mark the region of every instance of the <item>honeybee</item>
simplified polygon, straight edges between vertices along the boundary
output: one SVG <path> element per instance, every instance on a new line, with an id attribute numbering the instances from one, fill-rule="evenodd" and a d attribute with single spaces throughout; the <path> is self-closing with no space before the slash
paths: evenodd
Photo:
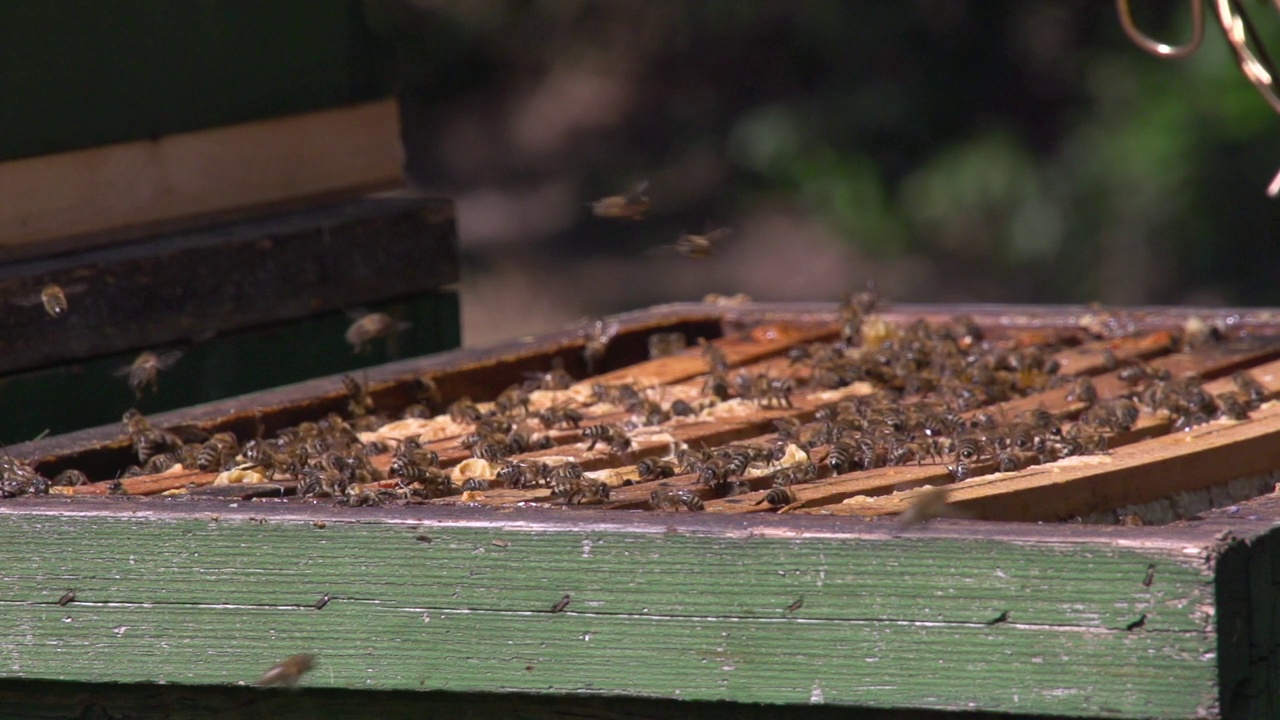
<path id="1" fill-rule="evenodd" d="M 648 338 L 648 357 L 652 359 L 674 355 L 685 349 L 688 345 L 688 340 L 685 334 L 680 332 L 652 333 Z"/>
<path id="2" fill-rule="evenodd" d="M 1248 405 L 1242 398 L 1241 394 L 1237 392 L 1220 393 L 1216 396 L 1218 408 L 1222 416 L 1232 420 L 1240 421 L 1248 419 L 1249 415 L 1249 410 Z"/>
<path id="3" fill-rule="evenodd" d="M 341 380 L 348 397 L 348 413 L 354 417 L 360 417 L 370 414 L 374 409 L 374 403 L 365 385 L 349 375 L 343 375 Z"/>
<path id="4" fill-rule="evenodd" d="M 513 417 L 519 415 L 527 414 L 529 407 L 530 397 L 520 384 L 505 389 L 494 401 L 494 408 L 501 415 Z"/>
<path id="5" fill-rule="evenodd" d="M 579 333 L 585 340 L 583 348 L 583 356 L 589 375 L 594 375 L 599 363 L 603 358 L 609 344 L 619 330 L 618 324 L 614 322 L 607 323 L 603 320 L 596 320 Z"/>
<path id="6" fill-rule="evenodd" d="M 565 505 L 582 505 L 603 504 L 609 500 L 611 487 L 606 483 L 601 481 L 579 476 L 565 479 L 559 478 L 553 480 L 552 496 L 561 499 Z"/>
<path id="7" fill-rule="evenodd" d="M 611 452 L 618 454 L 625 453 L 631 449 L 631 442 L 625 430 L 618 425 L 600 424 L 583 429 L 583 437 L 591 440 L 586 449 L 589 453 L 598 443 L 603 442 L 608 444 Z"/>
<path id="8" fill-rule="evenodd" d="M 786 506 L 798 502 L 798 498 L 793 490 L 789 487 L 774 487 L 760 500 L 753 505 L 767 504 L 774 507 Z"/>
<path id="9" fill-rule="evenodd" d="M 1069 391 L 1066 396 L 1067 402 L 1080 402 L 1091 405 L 1097 400 L 1097 392 L 1095 387 L 1090 378 L 1085 375 L 1074 380 Z"/>
<path id="10" fill-rule="evenodd" d="M 449 405 L 447 409 L 447 413 L 454 423 L 476 423 L 482 421 L 485 417 L 485 413 L 468 397 L 463 397 Z"/>
<path id="11" fill-rule="evenodd" d="M 314 654 L 298 654 L 289 657 L 268 669 L 258 681 L 258 686 L 275 686 L 292 687 L 296 685 L 304 675 L 316 666 Z"/>
<path id="12" fill-rule="evenodd" d="M 54 283 L 50 283 L 42 288 L 40 293 L 15 299 L 16 304 L 27 306 L 42 305 L 45 311 L 53 318 L 62 318 L 69 309 L 67 295 L 84 290 L 88 286 L 83 283 L 78 283 L 61 286 Z"/>
<path id="13" fill-rule="evenodd" d="M 702 357 L 708 362 L 709 372 L 714 374 L 727 372 L 730 364 L 723 350 L 713 345 L 704 338 L 699 338 L 698 343 L 701 348 Z"/>
<path id="14" fill-rule="evenodd" d="M 678 469 L 674 462 L 667 460 L 647 458 L 640 461 L 636 466 L 638 478 L 642 482 L 648 482 L 672 477 L 677 474 Z"/>
<path id="15" fill-rule="evenodd" d="M 605 218 L 631 220 L 644 220 L 651 206 L 649 198 L 644 194 L 649 185 L 648 181 L 641 181 L 624 194 L 604 197 L 589 204 L 595 216 Z"/>
<path id="16" fill-rule="evenodd" d="M 666 246 L 685 257 L 699 259 L 709 257 L 715 252 L 716 248 L 732 235 L 732 230 L 727 227 L 707 231 L 702 235 L 687 233 L 680 235 L 672 246 Z"/>
<path id="17" fill-rule="evenodd" d="M 183 356 L 181 351 L 174 350 L 161 353 L 150 351 L 144 351 L 138 355 L 132 364 L 116 371 L 117 376 L 127 376 L 129 386 L 134 392 L 139 399 L 147 387 L 158 390 L 158 378 L 160 372 L 173 366 Z"/>
<path id="18" fill-rule="evenodd" d="M 577 409 L 562 404 L 552 406 L 538 412 L 535 417 L 545 428 L 550 429 L 558 426 L 578 428 L 584 418 L 583 414 Z"/>
<path id="19" fill-rule="evenodd" d="M 540 484 L 547 475 L 546 468 L 542 465 L 524 462 L 510 462 L 499 468 L 496 474 L 496 479 L 503 483 L 506 487 L 517 489 L 532 487 Z"/>
<path id="20" fill-rule="evenodd" d="M 554 357 L 552 361 L 552 365 L 550 369 L 544 372 L 527 372 L 523 375 L 526 379 L 524 386 L 527 391 L 537 390 L 562 390 L 570 388 L 576 380 L 564 369 L 563 360 L 559 357 Z"/>
<path id="21" fill-rule="evenodd" d="M 683 508 L 690 511 L 700 511 L 705 510 L 705 505 L 699 496 L 687 489 L 669 488 L 659 488 L 650 493 L 650 504 L 652 509 L 663 511 L 677 511 Z"/>
<path id="22" fill-rule="evenodd" d="M 1232 380 L 1236 387 L 1245 397 L 1251 408 L 1255 408 L 1267 399 L 1269 393 L 1266 388 L 1251 375 L 1244 371 L 1239 371 L 1232 375 Z"/>
<path id="23" fill-rule="evenodd" d="M 90 481 L 86 474 L 79 470 L 73 469 L 69 469 L 61 472 L 53 478 L 53 485 L 73 487 L 88 484 Z"/>
<path id="24" fill-rule="evenodd" d="M 352 345 L 354 353 L 360 353 L 366 350 L 369 343 L 375 339 L 384 338 L 404 331 L 412 327 L 411 323 L 395 319 L 385 313 L 376 312 L 365 314 L 354 321 L 345 332 L 344 336 L 347 342 Z"/>
<path id="25" fill-rule="evenodd" d="M 214 435 L 201 446 L 196 458 L 196 467 L 203 472 L 208 472 L 222 467 L 226 461 L 234 457 L 238 446 L 238 440 L 232 432 L 221 432 Z"/>

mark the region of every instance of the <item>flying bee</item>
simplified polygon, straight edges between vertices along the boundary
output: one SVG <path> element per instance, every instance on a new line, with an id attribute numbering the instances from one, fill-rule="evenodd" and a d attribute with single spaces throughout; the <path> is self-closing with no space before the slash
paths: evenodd
<path id="1" fill-rule="evenodd" d="M 651 206 L 649 198 L 644 194 L 649 185 L 648 181 L 641 181 L 624 194 L 604 197 L 594 201 L 589 204 L 595 216 L 604 218 L 630 220 L 643 220 L 649 211 Z"/>
<path id="2" fill-rule="evenodd" d="M 44 310 L 53 318 L 61 318 L 66 314 L 69 308 L 67 295 L 79 292 L 87 288 L 85 283 L 76 283 L 63 286 L 54 283 L 50 283 L 43 287 L 39 293 L 14 299 L 15 304 L 26 306 L 42 305 Z"/>
<path id="3" fill-rule="evenodd" d="M 345 339 L 353 348 L 354 353 L 364 352 L 372 341 L 381 338 L 385 338 L 404 331 L 412 327 L 411 323 L 394 319 L 385 313 L 376 312 L 365 314 L 359 317 L 349 326 L 344 335 Z"/>
<path id="4" fill-rule="evenodd" d="M 584 419 L 583 413 L 576 409 L 562 404 L 551 406 L 540 411 L 536 414 L 536 418 L 547 430 L 556 427 L 567 427 L 578 428 Z"/>
<path id="5" fill-rule="evenodd" d="M 710 229 L 703 234 L 684 233 L 680 235 L 672 245 L 659 247 L 655 250 L 671 249 L 684 257 L 699 259 L 711 256 L 721 244 L 732 235 L 732 230 L 728 228 Z"/>
<path id="6" fill-rule="evenodd" d="M 544 372 L 524 372 L 525 381 L 524 386 L 526 390 L 562 390 L 570 388 L 576 380 L 564 369 L 563 360 L 559 357 L 553 357 L 551 368 Z"/>
<path id="7" fill-rule="evenodd" d="M 583 355 L 588 375 L 594 375 L 600 362 L 604 357 L 609 344 L 620 329 L 616 322 L 607 323 L 603 320 L 595 320 L 589 324 L 587 328 L 579 331 L 579 335 L 584 338 Z"/>
<path id="8" fill-rule="evenodd" d="M 618 425 L 600 424 L 583 429 L 583 437 L 591 440 L 586 449 L 589 453 L 600 441 L 608 444 L 611 452 L 618 454 L 625 453 L 631 449 L 631 441 L 624 429 Z"/>
<path id="9" fill-rule="evenodd" d="M 182 356 L 181 351 L 174 350 L 160 353 L 149 351 L 144 351 L 138 355 L 132 364 L 116 371 L 117 376 L 127 376 L 129 386 L 134 392 L 139 399 L 147 387 L 158 390 L 158 383 L 159 373 L 174 365 Z"/>
<path id="10" fill-rule="evenodd" d="M 798 498 L 793 490 L 789 487 L 774 487 L 767 494 L 753 505 L 767 504 L 774 507 L 779 507 L 793 504 L 798 502 Z"/>
<path id="11" fill-rule="evenodd" d="M 959 511 L 948 503 L 948 488 L 944 486 L 931 486 L 922 489 L 905 511 L 900 514 L 897 523 L 898 527 L 903 529 L 926 522 L 933 519 L 947 517 L 964 517 L 965 513 Z"/>
<path id="12" fill-rule="evenodd" d="M 258 686 L 275 686 L 292 687 L 296 685 L 304 675 L 315 667 L 315 657 L 310 654 L 297 654 L 289 657 L 268 669 L 258 681 Z"/>
<path id="13" fill-rule="evenodd" d="M 678 511 L 682 509 L 690 511 L 705 511 L 705 505 L 700 497 L 688 489 L 670 488 L 659 488 L 650 493 L 650 505 L 653 510 L 664 511 Z"/>
<path id="14" fill-rule="evenodd" d="M 530 398 L 528 393 L 519 384 L 505 389 L 494 401 L 494 408 L 500 415 L 513 416 L 527 414 L 529 408 Z"/>
<path id="15" fill-rule="evenodd" d="M 688 346 L 688 340 L 686 334 L 679 332 L 667 332 L 650 334 L 647 341 L 649 358 L 654 359 L 679 353 Z"/>

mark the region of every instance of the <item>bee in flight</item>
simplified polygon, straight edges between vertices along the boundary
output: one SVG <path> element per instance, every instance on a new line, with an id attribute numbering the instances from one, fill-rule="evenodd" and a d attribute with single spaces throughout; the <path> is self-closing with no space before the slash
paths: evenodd
<path id="1" fill-rule="evenodd" d="M 648 187 L 648 181 L 642 181 L 625 194 L 605 197 L 589 203 L 593 214 L 598 217 L 606 218 L 632 220 L 643 220 L 650 209 L 650 202 L 648 197 L 644 194 Z"/>
<path id="2" fill-rule="evenodd" d="M 154 390 L 158 390 L 158 376 L 160 372 L 167 369 L 177 362 L 182 356 L 181 351 L 175 350 L 161 353 L 150 351 L 143 351 L 131 364 L 116 371 L 116 375 L 127 376 L 129 387 L 133 390 L 140 399 L 145 389 L 149 386 Z"/>
<path id="3" fill-rule="evenodd" d="M 83 291 L 87 286 L 81 282 L 72 285 L 62 286 L 51 282 L 43 288 L 40 293 L 18 298 L 13 301 L 17 304 L 24 306 L 42 305 L 45 311 L 53 318 L 62 318 L 69 309 L 67 295 Z"/>
<path id="4" fill-rule="evenodd" d="M 268 669 L 257 683 L 260 687 L 275 686 L 293 687 L 298 683 L 302 676 L 314 668 L 316 659 L 310 654 L 297 654 L 289 657 Z"/>
<path id="5" fill-rule="evenodd" d="M 651 253 L 660 253 L 674 251 L 684 257 L 699 259 L 711 256 L 721 244 L 731 236 L 733 231 L 729 228 L 725 227 L 717 229 L 708 229 L 703 235 L 689 233 L 681 234 L 673 244 L 661 246 L 654 249 Z"/>
<path id="6" fill-rule="evenodd" d="M 349 326 L 345 333 L 345 340 L 353 346 L 353 352 L 359 353 L 365 350 L 370 342 L 376 339 L 390 336 L 411 328 L 411 323 L 404 321 L 397 320 L 384 313 L 376 312 L 361 315 Z"/>

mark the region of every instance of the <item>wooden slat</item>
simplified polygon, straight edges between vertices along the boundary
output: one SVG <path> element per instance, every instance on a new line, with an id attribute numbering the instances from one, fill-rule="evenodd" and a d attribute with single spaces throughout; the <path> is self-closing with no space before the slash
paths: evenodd
<path id="1" fill-rule="evenodd" d="M 313 202 L 317 199 L 344 197 L 403 185 L 403 164 L 398 105 L 393 99 L 346 107 L 114 145 L 0 163 L 0 196 L 9 199 L 0 205 L 0 260 L 33 251 L 21 247 L 40 242 L 40 254 L 105 243 L 122 236 L 138 236 L 140 227 L 158 231 L 212 216 L 240 215 L 267 207 Z"/>
<path id="2" fill-rule="evenodd" d="M 0 338 L 4 338 L 4 352 L 0 354 L 0 374 L 176 343 L 420 295 L 457 281 L 459 272 L 454 212 L 451 201 L 404 192 L 375 194 L 307 209 L 153 237 L 123 247 L 106 247 L 44 259 L 13 263 L 0 267 Z M 18 302 L 37 295 L 50 282 L 70 288 L 68 313 L 55 320 L 38 304 L 22 305 Z M 338 331 L 333 351 L 350 353 Z"/>

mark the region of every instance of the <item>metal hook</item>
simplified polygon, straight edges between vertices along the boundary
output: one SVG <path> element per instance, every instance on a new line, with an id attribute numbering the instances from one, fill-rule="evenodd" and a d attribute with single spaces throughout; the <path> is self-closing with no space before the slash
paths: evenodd
<path id="1" fill-rule="evenodd" d="M 1228 41 L 1234 50 L 1243 73 L 1275 111 L 1280 113 L 1280 97 L 1275 88 L 1276 74 L 1275 67 L 1264 49 L 1252 24 L 1242 8 L 1232 0 L 1216 0 L 1216 8 L 1220 23 Z M 1267 196 L 1274 198 L 1280 195 L 1280 173 L 1278 173 L 1267 188 Z M 1272 0 L 1279 12 L 1280 0 Z M 1250 47 L 1251 42 L 1257 49 L 1256 54 Z"/>
<path id="2" fill-rule="evenodd" d="M 1133 20 L 1128 0 L 1116 0 L 1117 10 L 1122 28 L 1132 41 L 1142 49 L 1158 57 L 1177 59 L 1188 57 L 1197 51 L 1202 42 L 1204 34 L 1203 8 L 1199 0 L 1190 0 L 1192 15 L 1192 37 L 1185 45 L 1173 46 L 1155 41 L 1137 28 Z M 1279 7 L 1280 0 L 1273 0 Z"/>

